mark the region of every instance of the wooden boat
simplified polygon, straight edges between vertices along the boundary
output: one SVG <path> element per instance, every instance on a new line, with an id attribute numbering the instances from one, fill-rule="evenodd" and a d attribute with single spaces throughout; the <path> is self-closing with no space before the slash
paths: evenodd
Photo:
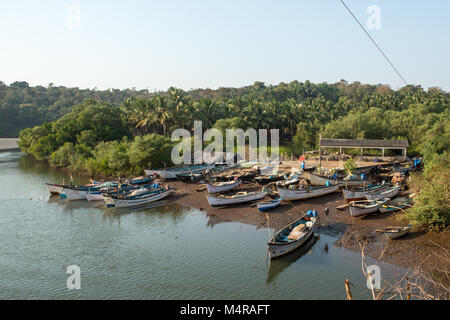
<path id="1" fill-rule="evenodd" d="M 390 201 L 384 205 L 379 208 L 380 213 L 386 213 L 404 209 L 412 206 L 412 199 L 407 199 L 409 200 L 401 201 Z"/>
<path id="2" fill-rule="evenodd" d="M 297 174 L 291 174 L 287 179 L 282 181 L 278 181 L 277 184 L 279 186 L 286 187 L 291 185 L 296 184 L 302 179 L 302 175 L 299 173 Z"/>
<path id="3" fill-rule="evenodd" d="M 304 172 L 303 175 L 304 178 L 310 181 L 311 185 L 320 186 L 325 185 L 328 183 L 326 182 L 333 183 L 340 183 L 344 185 L 342 186 L 349 187 L 364 187 L 369 185 L 373 183 L 373 180 L 353 180 L 337 179 L 333 179 L 328 177 L 322 176 L 308 172 Z"/>
<path id="4" fill-rule="evenodd" d="M 212 207 L 218 206 L 222 206 L 238 204 L 248 202 L 254 201 L 262 199 L 268 194 L 265 190 L 260 192 L 239 192 L 232 196 L 218 195 L 207 194 L 206 196 L 209 203 Z"/>
<path id="5" fill-rule="evenodd" d="M 344 198 L 347 202 L 349 202 L 361 200 L 365 200 L 367 199 L 367 195 L 373 193 L 379 193 L 386 190 L 390 187 L 390 184 L 386 184 L 384 185 L 379 185 L 371 186 L 355 189 L 347 189 L 343 188 L 342 190 Z"/>
<path id="6" fill-rule="evenodd" d="M 81 200 L 87 200 L 86 195 L 88 193 L 95 192 L 99 192 L 101 188 L 97 186 L 98 187 L 78 186 L 64 186 L 60 194 L 61 199 L 66 199 L 70 201 Z"/>
<path id="7" fill-rule="evenodd" d="M 60 194 L 63 190 L 63 186 L 61 185 L 56 184 L 52 184 L 46 183 L 46 185 L 51 195 L 56 195 Z"/>
<path id="8" fill-rule="evenodd" d="M 230 172 L 225 172 L 219 175 L 214 176 L 214 180 L 223 182 L 230 181 L 237 179 L 243 181 L 248 181 L 252 180 L 259 174 L 258 170 L 250 169 L 245 169 L 241 170 L 237 170 Z"/>
<path id="9" fill-rule="evenodd" d="M 377 230 L 376 232 L 381 233 L 383 233 L 391 240 L 399 238 L 407 234 L 411 231 L 412 227 L 412 226 L 410 223 L 408 226 L 404 227 L 389 227 L 385 229 L 381 230 Z"/>
<path id="10" fill-rule="evenodd" d="M 258 210 L 264 212 L 272 209 L 276 207 L 282 202 L 282 198 L 280 197 L 271 201 L 257 203 L 257 206 Z"/>
<path id="11" fill-rule="evenodd" d="M 158 176 L 164 179 L 177 179 L 177 174 L 182 174 L 199 173 L 208 170 L 212 169 L 216 166 L 213 164 L 202 164 L 198 165 L 187 165 L 165 169 L 145 170 L 145 174 L 148 176 Z"/>
<path id="12" fill-rule="evenodd" d="M 376 193 L 371 193 L 366 195 L 367 200 L 386 199 L 390 199 L 396 196 L 399 192 L 401 190 L 401 186 L 397 185 L 389 188 L 383 191 Z"/>
<path id="13" fill-rule="evenodd" d="M 284 179 L 284 175 L 270 175 L 268 176 L 260 176 L 255 178 L 255 181 L 260 185 L 265 185 L 273 182 L 277 182 L 282 180 Z"/>
<path id="14" fill-rule="evenodd" d="M 209 193 L 211 194 L 225 192 L 236 188 L 240 186 L 241 185 L 241 181 L 239 180 L 235 180 L 237 181 L 219 182 L 221 183 L 211 184 L 206 184 L 208 192 Z"/>
<path id="15" fill-rule="evenodd" d="M 293 190 L 281 187 L 282 186 L 277 186 L 280 196 L 285 200 L 299 200 L 312 198 L 321 196 L 335 192 L 342 186 L 338 183 L 337 185 L 325 186 L 311 187 L 307 187 L 301 186 L 301 189 Z"/>
<path id="16" fill-rule="evenodd" d="M 388 198 L 383 200 L 369 200 L 355 201 L 350 203 L 349 205 L 350 211 L 350 215 L 354 217 L 364 216 L 375 212 L 379 210 L 379 208 L 387 202 L 388 202 Z"/>
<path id="17" fill-rule="evenodd" d="M 107 207 L 115 207 L 120 208 L 140 206 L 163 199 L 170 195 L 173 189 L 169 188 L 170 189 L 161 189 L 155 190 L 151 192 L 140 195 L 134 196 L 118 196 L 120 197 L 113 196 L 109 196 L 106 201 Z"/>
<path id="18" fill-rule="evenodd" d="M 276 233 L 270 242 L 268 242 L 268 250 L 271 259 L 283 256 L 292 252 L 303 245 L 312 236 L 317 225 L 318 217 L 317 211 L 310 211 L 299 219 L 286 226 Z"/>
<path id="19" fill-rule="evenodd" d="M 104 200 L 103 195 L 104 194 L 100 191 L 96 191 L 98 192 L 93 192 L 87 193 L 85 194 L 85 198 L 89 201 L 102 201 Z"/>
<path id="20" fill-rule="evenodd" d="M 178 181 L 179 180 L 180 180 L 186 183 L 197 183 L 203 180 L 204 179 L 204 175 L 201 173 L 188 173 L 186 174 L 177 174 Z"/>
<path id="21" fill-rule="evenodd" d="M 147 184 L 155 180 L 155 177 L 147 177 L 141 176 L 143 177 L 138 177 L 131 180 L 130 183 L 134 185 L 140 185 Z"/>

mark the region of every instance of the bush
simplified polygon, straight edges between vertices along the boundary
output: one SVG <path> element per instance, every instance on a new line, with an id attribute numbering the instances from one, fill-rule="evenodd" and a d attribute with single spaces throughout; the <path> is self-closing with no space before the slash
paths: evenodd
<path id="1" fill-rule="evenodd" d="M 448 152 L 444 152 L 441 156 L 437 154 L 433 157 L 432 161 L 427 163 L 423 175 L 417 175 L 413 177 L 413 185 L 416 190 L 417 194 L 413 208 L 407 211 L 407 218 L 415 225 L 424 228 L 430 228 L 437 229 L 446 228 L 450 223 L 450 204 L 449 195 L 450 189 L 449 185 L 450 177 L 450 161 Z"/>

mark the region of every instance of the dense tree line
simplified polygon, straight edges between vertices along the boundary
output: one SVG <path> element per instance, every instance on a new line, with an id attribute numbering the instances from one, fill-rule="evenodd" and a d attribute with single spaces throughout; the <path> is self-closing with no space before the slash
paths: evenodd
<path id="1" fill-rule="evenodd" d="M 121 105 L 125 99 L 131 96 L 145 98 L 151 95 L 147 90 L 138 91 L 129 89 L 125 90 L 120 90 L 114 89 L 102 91 L 96 90 L 73 88 L 68 88 L 61 86 L 57 87 L 50 83 L 47 87 L 40 86 L 30 87 L 28 83 L 23 81 L 18 81 L 8 85 L 0 81 L 0 137 L 18 137 L 20 130 L 56 120 L 62 116 L 69 113 L 75 105 L 82 103 L 85 99 L 92 99 L 104 101 L 116 105 Z"/>

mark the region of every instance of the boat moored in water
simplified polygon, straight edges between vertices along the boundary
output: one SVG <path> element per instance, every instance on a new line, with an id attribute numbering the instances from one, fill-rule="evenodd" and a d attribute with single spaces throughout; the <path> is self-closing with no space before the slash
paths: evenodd
<path id="1" fill-rule="evenodd" d="M 310 210 L 302 217 L 286 226 L 276 233 L 270 242 L 268 242 L 268 252 L 271 259 L 287 255 L 303 245 L 309 239 L 313 236 L 315 230 L 318 223 L 318 212 L 315 210 Z"/>

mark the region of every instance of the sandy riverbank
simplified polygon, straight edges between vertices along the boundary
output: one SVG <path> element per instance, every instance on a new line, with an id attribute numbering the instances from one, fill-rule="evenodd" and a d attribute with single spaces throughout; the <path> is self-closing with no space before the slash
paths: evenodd
<path id="1" fill-rule="evenodd" d="M 0 138 L 0 151 L 19 150 L 19 148 L 17 144 L 18 139 L 16 138 Z"/>
<path id="2" fill-rule="evenodd" d="M 209 206 L 206 197 L 206 191 L 197 192 L 197 189 L 202 189 L 201 185 L 195 184 L 187 184 L 179 181 L 166 183 L 176 189 L 174 200 L 179 204 L 199 209 L 208 216 L 208 225 L 214 226 L 216 224 L 236 221 L 254 226 L 259 229 L 268 227 L 278 229 L 299 218 L 301 214 L 311 209 L 315 209 L 322 213 L 325 208 L 329 208 L 329 215 L 322 214 L 318 232 L 334 235 L 340 238 L 335 245 L 359 252 L 358 239 L 367 240 L 368 244 L 365 250 L 366 255 L 397 265 L 405 267 L 417 266 L 425 262 L 431 264 L 441 263 L 435 253 L 440 250 L 439 246 L 450 249 L 450 243 L 448 233 L 444 232 L 437 233 L 433 232 L 412 232 L 408 235 L 398 240 L 390 241 L 382 234 L 378 234 L 373 231 L 390 226 L 402 226 L 407 224 L 402 218 L 405 213 L 399 212 L 369 216 L 364 218 L 355 218 L 351 217 L 348 210 L 338 210 L 337 207 L 344 204 L 342 193 L 338 192 L 317 198 L 294 202 L 295 208 L 292 204 L 286 203 L 268 212 L 269 222 L 264 213 L 259 212 L 256 207 L 247 203 L 231 207 L 215 208 Z M 255 190 L 262 188 L 255 184 L 246 184 L 240 190 Z"/>

